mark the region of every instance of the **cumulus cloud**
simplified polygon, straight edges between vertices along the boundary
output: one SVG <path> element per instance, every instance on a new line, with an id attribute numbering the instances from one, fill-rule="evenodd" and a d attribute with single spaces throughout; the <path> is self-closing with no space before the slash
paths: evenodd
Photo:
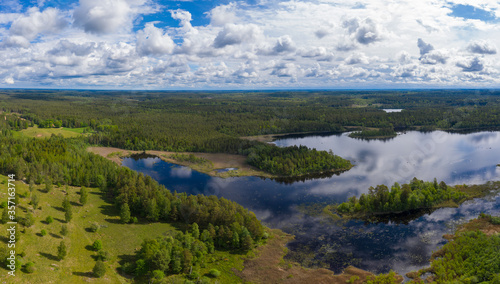
<path id="1" fill-rule="evenodd" d="M 423 55 L 420 59 L 423 64 L 436 64 L 438 63 L 445 64 L 449 56 L 447 52 L 442 50 L 431 50 Z"/>
<path id="2" fill-rule="evenodd" d="M 368 58 L 365 54 L 360 52 L 356 52 L 347 57 L 344 61 L 345 63 L 349 65 L 358 64 L 368 64 L 369 62 Z"/>
<path id="3" fill-rule="evenodd" d="M 367 18 L 362 21 L 356 18 L 352 18 L 344 21 L 342 25 L 348 32 L 354 40 L 361 44 L 366 45 L 382 40 L 382 35 L 378 26 L 371 18 Z"/>
<path id="4" fill-rule="evenodd" d="M 225 24 L 234 23 L 237 19 L 234 9 L 235 9 L 235 5 L 236 4 L 233 3 L 226 5 L 221 5 L 214 8 L 208 13 L 210 17 L 210 24 L 214 26 L 224 26 Z"/>
<path id="5" fill-rule="evenodd" d="M 261 30 L 257 26 L 253 24 L 243 25 L 227 24 L 218 34 L 215 39 L 213 45 L 216 48 L 222 48 L 229 45 L 236 45 L 240 44 L 244 42 L 255 42 L 262 34 Z"/>
<path id="6" fill-rule="evenodd" d="M 296 50 L 296 48 L 295 44 L 289 35 L 285 35 L 280 37 L 279 37 L 276 42 L 276 43 L 272 49 L 272 54 L 281 54 L 283 53 L 292 52 Z"/>
<path id="7" fill-rule="evenodd" d="M 11 46 L 20 46 L 25 47 L 29 46 L 30 42 L 36 39 L 39 34 L 46 33 L 56 33 L 67 27 L 67 22 L 61 14 L 59 10 L 54 8 L 47 8 L 41 13 L 38 8 L 31 8 L 27 11 L 27 15 L 23 15 L 13 21 L 9 30 L 9 36 L 4 40 L 4 44 Z"/>
<path id="8" fill-rule="evenodd" d="M 137 52 L 141 55 L 160 55 L 172 53 L 174 49 L 175 45 L 173 41 L 168 34 L 164 33 L 162 29 L 156 28 L 153 23 L 147 23 L 144 29 L 137 32 L 137 42 L 136 46 Z"/>
<path id="9" fill-rule="evenodd" d="M 295 64 L 288 62 L 282 62 L 275 64 L 273 68 L 272 69 L 271 75 L 274 75 L 280 77 L 295 77 L 297 74 L 297 67 Z"/>
<path id="10" fill-rule="evenodd" d="M 473 41 L 466 47 L 469 52 L 481 54 L 496 54 L 497 52 L 496 46 L 495 46 L 489 42 L 485 41 Z"/>
<path id="11" fill-rule="evenodd" d="M 55 47 L 48 51 L 48 54 L 58 56 L 66 56 L 70 55 L 83 56 L 89 55 L 96 47 L 96 43 L 92 42 L 82 43 L 74 43 L 64 39 L 57 43 Z"/>
<path id="12" fill-rule="evenodd" d="M 434 50 L 434 47 L 432 45 L 425 42 L 420 38 L 417 41 L 417 45 L 419 49 L 420 53 L 421 57 L 422 56 L 428 53 L 433 50 Z"/>
<path id="13" fill-rule="evenodd" d="M 484 64 L 480 58 L 476 56 L 477 57 L 469 58 L 465 58 L 461 60 L 457 61 L 456 66 L 462 68 L 462 71 L 467 72 L 475 72 L 482 71 L 484 68 Z"/>
<path id="14" fill-rule="evenodd" d="M 75 26 L 83 28 L 87 32 L 97 34 L 105 34 L 116 33 L 125 30 L 129 30 L 132 26 L 132 22 L 137 15 L 141 13 L 147 14 L 155 10 L 153 7 L 148 6 L 146 0 L 80 0 L 78 5 L 75 9 L 73 15 Z"/>

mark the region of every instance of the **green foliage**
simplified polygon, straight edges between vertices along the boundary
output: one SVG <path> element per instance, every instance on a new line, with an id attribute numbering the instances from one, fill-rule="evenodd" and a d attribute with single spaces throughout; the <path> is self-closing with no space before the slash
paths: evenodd
<path id="1" fill-rule="evenodd" d="M 63 224 L 61 227 L 61 232 L 60 230 L 61 235 L 65 236 L 67 235 L 69 231 L 68 230 L 67 225 Z"/>
<path id="2" fill-rule="evenodd" d="M 93 243 L 92 247 L 95 251 L 99 251 L 102 250 L 103 246 L 102 242 L 101 240 L 97 240 Z"/>
<path id="3" fill-rule="evenodd" d="M 46 236 L 47 234 L 47 232 L 44 228 L 43 230 L 42 228 L 41 233 L 42 236 Z"/>
<path id="4" fill-rule="evenodd" d="M 441 283 L 449 281 L 458 280 L 463 283 L 472 282 L 471 278 L 475 276 L 476 282 L 494 281 L 500 271 L 500 262 L 497 260 L 500 259 L 500 235 L 486 236 L 483 232 L 467 232 L 460 234 L 451 242 L 443 246 L 443 257 L 434 260 L 431 264 L 432 270 L 435 275 L 437 283 Z"/>
<path id="5" fill-rule="evenodd" d="M 65 212 L 65 220 L 66 222 L 70 222 L 71 221 L 73 217 L 72 207 L 70 204 L 69 207 L 68 206 Z"/>
<path id="6" fill-rule="evenodd" d="M 97 222 L 93 222 L 90 227 L 91 228 L 89 228 L 91 232 L 96 232 L 100 229 L 100 225 Z"/>
<path id="7" fill-rule="evenodd" d="M 152 273 L 153 277 L 152 278 L 156 280 L 160 280 L 164 278 L 165 276 L 164 272 L 160 270 L 154 270 Z"/>
<path id="8" fill-rule="evenodd" d="M 35 267 L 33 262 L 29 262 L 24 265 L 24 270 L 25 272 L 30 274 L 34 272 L 35 271 Z"/>
<path id="9" fill-rule="evenodd" d="M 391 270 L 389 273 L 385 274 L 380 274 L 376 276 L 368 276 L 367 279 L 366 283 L 369 284 L 395 284 L 400 283 L 400 281 L 396 281 L 396 274 L 395 272 Z"/>
<path id="10" fill-rule="evenodd" d="M 84 187 L 82 187 L 80 191 L 80 198 L 79 200 L 82 205 L 85 205 L 87 203 L 88 197 L 88 190 Z"/>
<path id="11" fill-rule="evenodd" d="M 33 194 L 31 197 L 31 204 L 33 205 L 33 209 L 36 210 L 38 207 L 39 202 L 39 198 L 37 194 Z"/>
<path id="12" fill-rule="evenodd" d="M 25 218 L 23 220 L 23 225 L 26 227 L 30 227 L 34 224 L 35 220 L 33 214 L 31 212 L 27 212 Z"/>
<path id="13" fill-rule="evenodd" d="M 66 195 L 63 201 L 62 206 L 63 210 L 66 212 L 71 209 L 71 204 L 68 196 Z"/>
<path id="14" fill-rule="evenodd" d="M 53 219 L 51 216 L 48 216 L 45 221 L 46 221 L 47 224 L 49 224 L 53 223 L 54 220 Z"/>
<path id="15" fill-rule="evenodd" d="M 215 278 L 219 277 L 221 273 L 220 272 L 219 270 L 215 269 L 211 269 L 208 274 L 212 277 Z"/>
<path id="16" fill-rule="evenodd" d="M 392 126 L 392 125 L 388 127 L 383 127 L 379 129 L 373 130 L 364 129 L 360 131 L 352 132 L 349 136 L 349 137 L 358 138 L 362 138 L 383 137 L 393 137 L 397 135 Z"/>
<path id="17" fill-rule="evenodd" d="M 96 256 L 96 259 L 99 260 L 103 261 L 104 262 L 110 259 L 110 256 L 108 252 L 103 250 L 99 250 Z"/>
<path id="18" fill-rule="evenodd" d="M 127 223 L 129 222 L 131 217 L 130 210 L 130 209 L 127 203 L 123 203 L 120 209 L 120 219 L 122 223 Z"/>
<path id="19" fill-rule="evenodd" d="M 100 260 L 98 260 L 92 270 L 94 276 L 100 278 L 104 276 L 106 272 L 106 268 L 104 263 Z"/>
<path id="20" fill-rule="evenodd" d="M 61 241 L 59 246 L 58 247 L 58 251 L 57 256 L 59 260 L 60 260 L 64 259 L 67 254 L 67 248 L 64 242 L 65 241 Z"/>
<path id="21" fill-rule="evenodd" d="M 384 185 L 379 185 L 374 188 L 370 186 L 368 194 L 362 194 L 358 200 L 355 196 L 350 198 L 348 202 L 341 203 L 336 209 L 339 214 L 365 214 L 384 213 L 401 212 L 414 209 L 431 208 L 436 205 L 445 201 L 451 201 L 459 203 L 463 201 L 467 198 L 466 194 L 452 187 L 448 186 L 442 181 L 438 186 L 437 182 L 425 182 L 415 178 L 408 184 L 404 184 L 401 186 L 396 182 L 390 189 Z"/>
<path id="22" fill-rule="evenodd" d="M 3 211 L 2 212 L 2 216 L 1 220 L 2 224 L 6 224 L 9 220 L 8 207 L 4 207 Z"/>
<path id="23" fill-rule="evenodd" d="M 53 188 L 52 182 L 51 180 L 47 178 L 46 180 L 45 178 L 45 192 L 47 192 L 47 193 L 51 191 Z"/>
<path id="24" fill-rule="evenodd" d="M 293 146 L 282 148 L 272 145 L 259 145 L 244 151 L 248 156 L 247 162 L 251 165 L 268 172 L 274 174 L 290 176 L 297 176 L 334 170 L 345 170 L 352 167 L 351 162 L 338 156 L 333 154 L 333 152 L 319 151 L 315 149 L 311 150 L 305 146 Z"/>

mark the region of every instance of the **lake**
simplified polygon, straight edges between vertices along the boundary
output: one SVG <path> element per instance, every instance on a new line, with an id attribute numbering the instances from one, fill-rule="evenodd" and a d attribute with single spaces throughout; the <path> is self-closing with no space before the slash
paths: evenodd
<path id="1" fill-rule="evenodd" d="M 441 235 L 453 232 L 456 225 L 475 217 L 481 212 L 500 214 L 500 199 L 498 191 L 489 197 L 466 202 L 459 208 L 444 208 L 422 216 L 406 224 L 388 223 L 366 225 L 359 221 L 350 221 L 344 224 L 338 224 L 322 217 L 310 216 L 300 209 L 305 204 L 342 202 L 351 196 L 369 192 L 368 188 L 379 184 L 408 183 L 413 177 L 431 181 L 435 178 L 448 184 L 478 184 L 500 180 L 500 169 L 496 166 L 500 161 L 500 132 L 481 132 L 469 134 L 461 134 L 436 131 L 431 133 L 413 132 L 401 133 L 395 138 L 383 140 L 361 140 L 348 137 L 348 133 L 333 135 L 298 136 L 282 137 L 274 142 L 277 146 L 303 145 L 320 150 L 332 149 L 334 153 L 352 161 L 355 166 L 350 170 L 339 175 L 295 182 L 291 180 L 285 182 L 255 177 L 216 178 L 192 170 L 188 168 L 167 163 L 157 158 L 137 159 L 125 158 L 122 165 L 149 175 L 172 191 L 219 196 L 232 200 L 253 211 L 264 224 L 296 235 L 296 240 L 289 244 L 290 258 L 299 259 L 311 266 L 322 264 L 337 273 L 350 264 L 376 273 L 387 272 L 392 269 L 402 274 L 426 266 L 432 253 L 445 243 Z"/>

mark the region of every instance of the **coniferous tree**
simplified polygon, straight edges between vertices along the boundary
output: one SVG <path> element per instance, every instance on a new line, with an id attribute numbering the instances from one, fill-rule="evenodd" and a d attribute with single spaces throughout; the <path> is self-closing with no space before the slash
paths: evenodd
<path id="1" fill-rule="evenodd" d="M 70 205 L 71 206 L 67 207 L 65 214 L 65 218 L 66 222 L 70 222 L 71 221 L 73 217 L 72 206 Z"/>
<path id="2" fill-rule="evenodd" d="M 80 200 L 79 200 L 82 205 L 85 205 L 87 203 L 88 197 L 88 192 L 87 188 L 83 187 L 82 187 L 80 191 Z"/>
<path id="3" fill-rule="evenodd" d="M 59 246 L 58 247 L 58 253 L 57 255 L 60 260 L 64 259 L 67 254 L 67 249 L 65 244 L 64 241 L 61 241 Z"/>
<path id="4" fill-rule="evenodd" d="M 106 268 L 104 262 L 100 260 L 98 260 L 93 268 L 93 272 L 94 276 L 100 278 L 104 276 L 106 272 Z"/>
<path id="5" fill-rule="evenodd" d="M 127 223 L 131 220 L 130 219 L 131 216 L 129 207 L 127 203 L 125 203 L 121 206 L 120 211 L 120 218 L 122 223 Z"/>

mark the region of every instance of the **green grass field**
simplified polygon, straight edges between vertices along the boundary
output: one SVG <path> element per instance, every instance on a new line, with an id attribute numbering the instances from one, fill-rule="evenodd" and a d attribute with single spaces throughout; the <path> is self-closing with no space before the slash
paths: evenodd
<path id="1" fill-rule="evenodd" d="M 47 138 L 51 136 L 53 134 L 57 135 L 61 134 L 63 137 L 68 138 L 78 137 L 81 136 L 85 128 L 61 128 L 39 128 L 35 125 L 34 127 L 30 127 L 26 129 L 17 132 L 24 136 L 40 138 Z"/>
<path id="2" fill-rule="evenodd" d="M 4 267 L 0 268 L 1 279 L 8 279 L 7 283 L 134 283 L 132 277 L 127 278 L 118 273 L 119 262 L 135 255 L 135 251 L 139 249 L 143 239 L 173 234 L 177 229 L 170 224 L 162 223 L 143 223 L 140 219 L 138 224 L 120 224 L 118 213 L 114 207 L 103 200 L 97 189 L 89 189 L 88 203 L 82 207 L 79 202 L 79 187 L 68 187 L 69 198 L 73 206 L 73 219 L 66 224 L 62 203 L 65 196 L 65 187 L 56 187 L 49 193 L 44 192 L 44 185 L 37 185 L 33 193 L 40 197 L 39 208 L 33 214 L 36 220 L 32 226 L 28 228 L 18 225 L 21 232 L 16 248 L 17 257 L 21 259 L 23 264 L 30 262 L 35 262 L 35 272 L 31 274 L 26 273 L 18 269 L 15 277 L 6 278 L 8 270 Z M 210 281 L 222 283 L 244 283 L 241 279 L 235 275 L 233 268 L 243 270 L 243 261 L 248 254 L 238 254 L 218 251 L 212 255 L 207 256 L 207 263 L 205 267 L 200 269 L 200 275 L 206 275 L 210 269 L 215 268 L 222 272 L 221 276 Z M 98 239 L 103 242 L 103 250 L 110 253 L 111 259 L 105 262 L 107 269 L 106 275 L 102 278 L 94 278 L 91 273 L 95 261 L 93 257 L 97 253 L 89 249 L 93 242 Z M 29 193 L 27 185 L 21 182 L 15 182 L 17 194 L 27 193 L 27 197 L 19 199 L 18 216 L 25 217 L 27 210 L 32 210 Z M 7 201 L 7 177 L 0 175 L 0 202 Z M 63 239 L 68 249 L 68 255 L 62 260 L 57 259 L 57 247 Z M 95 221 L 102 227 L 95 233 L 90 231 L 89 227 Z M 69 232 L 68 236 L 62 236 L 60 232 L 63 224 L 68 226 Z M 0 225 L 1 236 L 6 236 L 7 225 Z M 45 219 L 51 215 L 55 221 L 50 224 L 46 224 Z M 6 246 L 6 238 L 2 237 L 1 246 Z M 48 234 L 43 237 L 41 233 L 42 228 L 46 230 Z M 22 251 L 26 254 L 24 258 L 20 258 Z M 170 278 L 180 278 L 178 275 Z M 177 227 L 183 227 L 181 223 Z"/>

